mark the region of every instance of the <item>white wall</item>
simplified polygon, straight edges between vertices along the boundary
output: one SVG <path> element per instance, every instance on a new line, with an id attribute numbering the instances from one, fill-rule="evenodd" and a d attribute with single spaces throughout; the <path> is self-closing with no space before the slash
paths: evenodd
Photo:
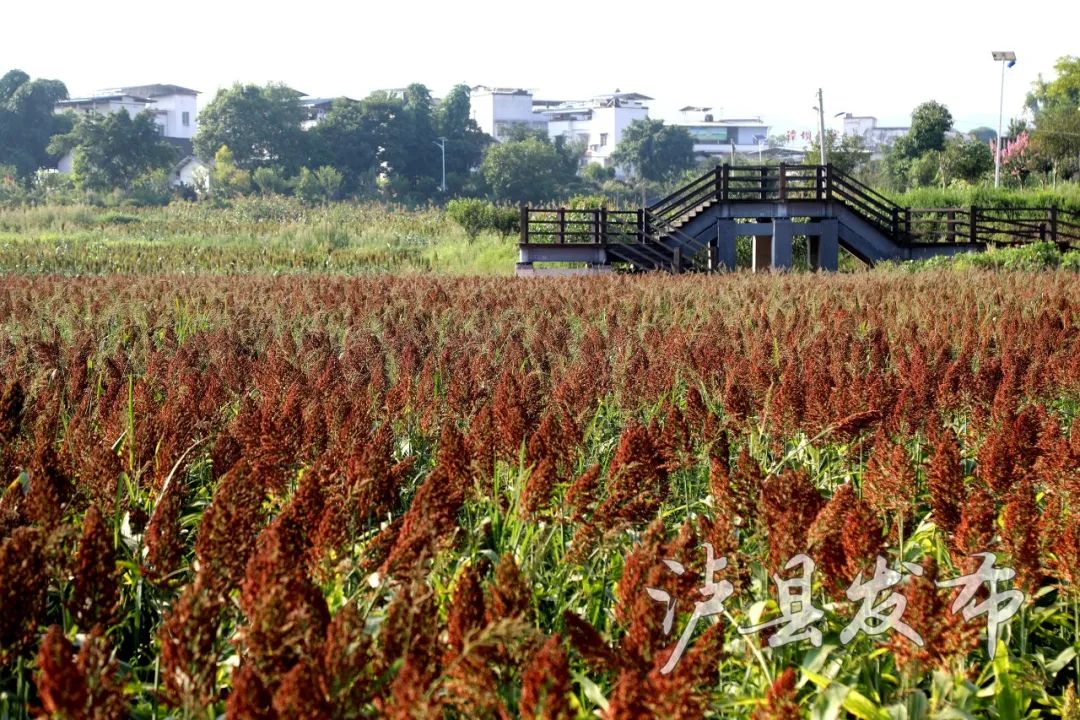
<path id="1" fill-rule="evenodd" d="M 191 139 L 195 135 L 196 125 L 196 97 L 191 95 L 169 95 L 154 98 L 152 109 L 165 112 L 160 117 L 159 122 L 163 125 L 164 133 L 166 137 Z M 183 125 L 183 116 L 184 112 L 188 113 L 188 125 Z"/>
<path id="2" fill-rule="evenodd" d="M 499 140 L 503 140 L 511 126 L 523 124 L 533 128 L 546 128 L 546 120 L 544 116 L 533 112 L 531 93 L 506 93 L 483 91 L 473 91 L 470 97 L 471 116 L 483 131 Z"/>

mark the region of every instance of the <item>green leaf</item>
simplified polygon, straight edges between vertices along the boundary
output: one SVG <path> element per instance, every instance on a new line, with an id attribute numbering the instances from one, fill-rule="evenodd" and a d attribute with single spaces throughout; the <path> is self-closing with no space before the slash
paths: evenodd
<path id="1" fill-rule="evenodd" d="M 1004 642 L 999 639 L 993 664 L 993 669 L 995 681 L 995 703 L 998 710 L 998 716 L 1000 720 L 1020 720 L 1021 716 L 1018 698 L 1012 687 L 1010 675 L 1010 663 L 1007 648 Z"/>
<path id="2" fill-rule="evenodd" d="M 841 683 L 833 683 L 827 678 L 819 674 L 804 668 L 803 673 L 808 679 L 820 688 L 832 690 L 837 687 L 842 688 L 845 692 L 842 704 L 844 709 L 862 720 L 891 720 L 890 715 L 880 706 L 855 689 L 847 687 Z"/>
<path id="3" fill-rule="evenodd" d="M 1073 647 L 1069 647 L 1063 651 L 1050 663 L 1046 667 L 1047 672 L 1051 677 L 1055 675 L 1065 667 L 1077 656 L 1077 650 Z"/>

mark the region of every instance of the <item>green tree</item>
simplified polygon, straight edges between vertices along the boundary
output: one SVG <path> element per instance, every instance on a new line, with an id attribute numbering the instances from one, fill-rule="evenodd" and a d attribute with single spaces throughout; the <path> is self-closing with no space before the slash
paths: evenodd
<path id="1" fill-rule="evenodd" d="M 853 173 L 865 164 L 870 158 L 871 153 L 866 147 L 864 138 L 857 135 L 843 134 L 829 128 L 826 132 L 826 153 L 827 160 L 833 167 L 842 172 L 849 174 Z M 820 158 L 820 144 L 817 137 L 806 150 L 806 158 Z"/>
<path id="2" fill-rule="evenodd" d="M 997 135 L 997 131 L 993 128 L 982 126 L 970 130 L 968 135 L 987 145 L 996 139 Z"/>
<path id="3" fill-rule="evenodd" d="M 1026 99 L 1026 106 L 1037 119 L 1039 115 L 1044 109 L 1060 106 L 1065 106 L 1075 108 L 1080 106 L 1080 57 L 1070 56 L 1063 56 L 1057 60 L 1054 67 L 1058 77 L 1048 83 L 1039 75 Z"/>
<path id="4" fill-rule="evenodd" d="M 196 155 L 205 162 L 211 160 L 222 146 L 228 146 L 234 154 L 236 164 L 239 168 L 250 171 L 258 167 L 277 166 L 289 173 L 297 168 L 306 160 L 306 136 L 300 125 L 305 116 L 297 92 L 281 84 L 269 84 L 265 86 L 235 84 L 231 88 L 219 90 L 214 98 L 199 114 L 199 128 L 194 140 Z"/>
<path id="5" fill-rule="evenodd" d="M 81 116 L 69 133 L 55 136 L 48 146 L 48 153 L 62 155 L 69 151 L 73 152 L 73 174 L 76 185 L 81 189 L 94 190 L 129 189 L 137 177 L 156 169 L 166 169 L 176 158 L 175 149 L 162 139 L 153 114 L 149 112 L 140 113 L 133 118 L 126 111 L 109 114 Z"/>
<path id="6" fill-rule="evenodd" d="M 31 81 L 28 75 L 20 70 L 11 70 L 0 79 L 0 164 L 14 167 L 17 175 L 22 178 L 30 178 L 38 168 L 54 166 L 58 157 L 48 151 L 51 138 L 55 135 L 70 133 L 74 121 L 70 115 L 58 115 L 53 111 L 56 103 L 69 97 L 64 83 L 57 80 L 40 79 Z"/>
<path id="7" fill-rule="evenodd" d="M 693 139 L 685 128 L 665 124 L 662 120 L 646 118 L 634 121 L 626 128 L 620 141 L 611 156 L 611 160 L 617 165 L 631 167 L 636 177 L 647 182 L 662 182 L 694 166 Z"/>
<path id="8" fill-rule="evenodd" d="M 1057 171 L 1063 166 L 1075 168 L 1080 172 L 1080 108 L 1061 103 L 1044 108 L 1036 118 L 1034 130 L 1031 134 L 1031 145 L 1034 153 Z"/>
<path id="9" fill-rule="evenodd" d="M 439 105 L 436 115 L 436 124 L 439 136 L 446 138 L 445 146 L 447 182 L 448 189 L 452 192 L 460 192 L 468 188 L 468 182 L 473 170 L 478 167 L 483 157 L 484 150 L 495 140 L 483 132 L 471 116 L 470 88 L 466 85 L 460 84 L 452 89 Z"/>
<path id="10" fill-rule="evenodd" d="M 370 100 L 358 101 L 342 98 L 334 101 L 326 116 L 310 131 L 313 150 L 309 159 L 312 165 L 332 165 L 342 173 L 343 189 L 350 193 L 359 193 L 373 183 L 379 162 L 380 143 L 387 138 L 386 124 L 392 121 L 391 114 L 383 112 L 378 103 Z"/>
<path id="11" fill-rule="evenodd" d="M 927 101 L 916 107 L 912 114 L 911 128 L 907 136 L 909 138 L 911 157 L 918 157 L 932 150 L 940 151 L 944 149 L 946 134 L 953 126 L 953 118 L 946 106 L 935 101 Z"/>
<path id="12" fill-rule="evenodd" d="M 576 171 L 578 155 L 559 138 L 555 142 L 531 134 L 520 140 L 511 140 L 490 146 L 485 153 L 481 166 L 481 170 L 495 197 L 500 200 L 518 203 L 544 201 L 569 194 L 577 184 Z"/>
<path id="13" fill-rule="evenodd" d="M 234 197 L 250 192 L 252 183 L 251 172 L 238 167 L 234 159 L 234 154 L 228 146 L 222 145 L 215 154 L 210 179 L 210 192 L 220 197 Z"/>
<path id="14" fill-rule="evenodd" d="M 969 183 L 976 183 L 984 178 L 994 168 L 994 158 L 988 144 L 975 137 L 948 139 L 944 150 L 940 155 L 939 161 L 941 185 L 945 186 L 954 180 L 962 180 Z"/>

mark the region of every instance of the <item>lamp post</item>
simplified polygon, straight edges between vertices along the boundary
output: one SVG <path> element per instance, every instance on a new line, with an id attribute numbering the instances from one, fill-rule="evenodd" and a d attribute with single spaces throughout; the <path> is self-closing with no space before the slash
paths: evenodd
<path id="1" fill-rule="evenodd" d="M 818 104 L 816 108 L 819 114 L 819 137 L 820 163 L 823 167 L 827 164 L 826 143 L 823 102 L 823 91 L 819 87 L 818 94 Z"/>
<path id="2" fill-rule="evenodd" d="M 999 120 L 997 134 L 995 161 L 994 188 L 998 188 L 1000 183 L 1000 175 L 1002 148 L 1003 100 L 1003 96 L 1005 72 L 1005 68 L 1014 66 L 1016 62 L 1016 56 L 1014 51 L 992 51 L 992 56 L 994 61 L 1001 62 L 1001 81 L 999 101 Z"/>
<path id="3" fill-rule="evenodd" d="M 447 138 L 445 137 L 439 137 L 437 141 L 433 141 L 433 143 L 441 148 L 442 168 L 442 176 L 440 188 L 441 192 L 445 193 L 447 189 L 446 182 L 445 146 Z"/>

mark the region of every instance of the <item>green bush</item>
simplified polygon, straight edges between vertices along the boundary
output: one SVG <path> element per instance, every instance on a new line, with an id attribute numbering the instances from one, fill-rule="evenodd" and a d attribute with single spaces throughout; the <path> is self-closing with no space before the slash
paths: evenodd
<path id="1" fill-rule="evenodd" d="M 254 170 L 252 177 L 254 183 L 260 192 L 265 195 L 280 194 L 286 194 L 289 189 L 289 183 L 282 173 L 280 169 L 269 167 L 259 167 Z"/>
<path id="2" fill-rule="evenodd" d="M 491 231 L 505 237 L 517 232 L 519 225 L 520 211 L 516 207 L 504 205 L 496 205 L 490 202 L 475 198 L 455 198 L 448 202 L 446 208 L 447 215 L 465 231 L 470 240 L 474 240 L 482 231 Z"/>

